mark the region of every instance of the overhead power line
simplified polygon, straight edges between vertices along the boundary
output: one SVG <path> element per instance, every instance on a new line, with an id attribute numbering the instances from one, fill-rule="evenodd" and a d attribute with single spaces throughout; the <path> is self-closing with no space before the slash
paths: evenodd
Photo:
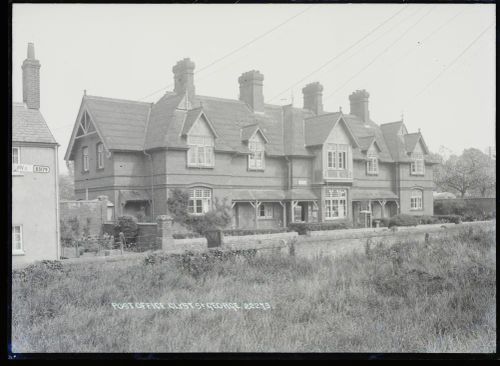
<path id="1" fill-rule="evenodd" d="M 357 72 L 339 87 L 326 97 L 325 100 L 330 98 L 338 92 L 351 81 L 362 73 L 372 65 L 383 55 L 390 49 L 415 27 L 426 17 L 431 13 L 435 6 L 430 9 L 424 14 L 414 23 L 407 29 L 396 39 L 392 43 L 379 53 L 367 64 L 363 68 Z"/>
<path id="2" fill-rule="evenodd" d="M 458 55 L 439 73 L 429 82 L 416 94 L 408 102 L 412 102 L 421 95 L 449 69 L 471 48 L 481 37 L 496 23 L 492 22 L 488 27 L 483 30 L 480 34 L 461 51 L 459 55 Z"/>
<path id="3" fill-rule="evenodd" d="M 199 70 L 195 72 L 195 76 L 196 75 L 213 66 L 214 65 L 256 42 L 261 39 L 280 28 L 294 19 L 298 17 L 311 9 L 315 6 L 313 5 L 300 12 L 280 23 L 274 27 L 240 46 L 226 54 L 220 57 L 209 64 L 203 67 Z M 169 84 L 151 93 L 146 96 L 139 99 L 139 101 L 143 100 L 161 91 L 172 87 L 173 83 Z"/>
<path id="4" fill-rule="evenodd" d="M 406 9 L 410 5 L 406 5 L 401 9 L 396 12 L 388 18 L 371 30 L 362 37 L 345 49 L 327 61 L 319 67 L 308 74 L 276 95 L 269 99 L 270 102 L 287 92 L 314 74 L 318 72 L 323 69 L 338 58 L 346 53 L 354 47 L 359 44 L 371 35 L 390 21 Z"/>

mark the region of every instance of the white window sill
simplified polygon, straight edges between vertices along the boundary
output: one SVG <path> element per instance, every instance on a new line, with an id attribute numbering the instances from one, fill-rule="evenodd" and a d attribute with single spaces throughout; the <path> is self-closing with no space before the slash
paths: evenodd
<path id="1" fill-rule="evenodd" d="M 216 166 L 212 165 L 187 165 L 188 168 L 197 168 L 208 169 L 212 169 Z"/>
<path id="2" fill-rule="evenodd" d="M 14 256 L 24 256 L 25 254 L 25 252 L 23 251 L 13 251 L 12 254 Z"/>
<path id="3" fill-rule="evenodd" d="M 202 216 L 206 214 L 204 213 L 188 213 L 188 215 L 193 216 Z"/>
<path id="4" fill-rule="evenodd" d="M 423 211 L 423 208 L 410 208 L 410 211 Z"/>

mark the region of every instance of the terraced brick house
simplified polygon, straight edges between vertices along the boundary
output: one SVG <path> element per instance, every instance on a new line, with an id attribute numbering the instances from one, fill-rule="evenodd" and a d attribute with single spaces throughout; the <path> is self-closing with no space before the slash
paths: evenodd
<path id="1" fill-rule="evenodd" d="M 265 228 L 285 226 L 292 222 L 327 222 L 349 218 L 358 226 L 363 226 L 374 218 L 388 217 L 400 213 L 420 215 L 433 213 L 433 179 L 429 151 L 420 132 L 408 133 L 403 121 L 377 125 L 369 117 L 369 93 L 362 89 L 349 95 L 351 109 L 349 114 L 323 111 L 322 95 L 323 86 L 316 82 L 303 87 L 303 108 L 267 104 L 264 100 L 263 85 L 264 76 L 256 70 L 243 73 L 239 78 L 239 99 L 227 99 L 197 95 L 195 91 L 194 74 L 195 64 L 189 59 L 182 59 L 173 68 L 175 90 L 166 93 L 155 103 L 149 103 L 83 95 L 65 159 L 75 163 L 75 193 L 80 198 L 92 199 L 105 194 L 114 205 L 115 215 L 140 214 L 152 217 L 167 213 L 166 202 L 172 188 L 189 189 L 191 214 L 200 215 L 212 209 L 215 199 L 226 199 L 233 210 L 233 226 L 240 228 Z"/>

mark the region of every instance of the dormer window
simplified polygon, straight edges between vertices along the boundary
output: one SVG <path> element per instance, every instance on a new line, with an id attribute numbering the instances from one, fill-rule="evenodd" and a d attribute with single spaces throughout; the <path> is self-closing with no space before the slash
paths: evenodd
<path id="1" fill-rule="evenodd" d="M 210 168 L 214 167 L 214 138 L 211 136 L 205 136 L 189 135 L 187 138 L 187 143 L 189 147 L 188 154 L 188 167 L 193 167 Z"/>
<path id="2" fill-rule="evenodd" d="M 265 147 L 263 142 L 256 133 L 249 141 L 249 149 L 251 153 L 248 157 L 248 168 L 251 170 L 264 170 L 265 162 Z"/>
<path id="3" fill-rule="evenodd" d="M 368 153 L 367 156 L 367 174 L 370 175 L 377 175 L 378 173 L 378 159 L 377 154 L 373 153 Z"/>
<path id="4" fill-rule="evenodd" d="M 413 153 L 412 156 L 412 160 L 410 168 L 410 171 L 411 175 L 424 175 L 425 170 L 424 157 L 422 153 Z"/>

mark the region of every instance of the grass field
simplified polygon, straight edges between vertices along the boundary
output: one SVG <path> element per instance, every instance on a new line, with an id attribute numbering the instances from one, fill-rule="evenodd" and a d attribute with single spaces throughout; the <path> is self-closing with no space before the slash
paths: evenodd
<path id="1" fill-rule="evenodd" d="M 199 267 L 172 259 L 157 264 L 145 264 L 142 260 L 108 263 L 74 264 L 51 268 L 37 266 L 24 271 L 24 277 L 15 276 L 13 280 L 12 307 L 12 352 L 496 352 L 496 262 L 495 223 L 485 228 L 464 229 L 443 239 L 432 241 L 428 244 L 408 241 L 389 246 L 381 243 L 366 249 L 364 253 L 353 253 L 335 257 L 302 258 L 273 254 L 204 263 Z M 224 309 L 169 309 L 167 303 L 270 303 L 271 309 L 228 310 Z M 140 309 L 118 310 L 111 303 L 155 302 L 165 304 L 166 310 Z"/>

